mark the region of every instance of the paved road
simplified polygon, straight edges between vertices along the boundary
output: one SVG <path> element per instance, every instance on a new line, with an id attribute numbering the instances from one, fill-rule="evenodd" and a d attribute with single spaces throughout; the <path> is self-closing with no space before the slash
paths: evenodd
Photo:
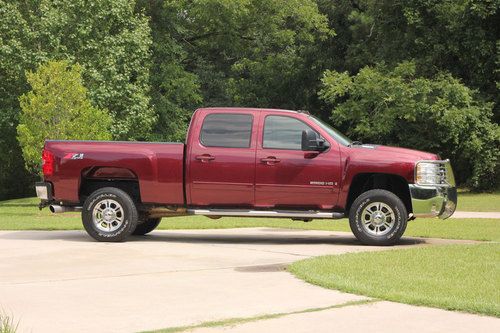
<path id="1" fill-rule="evenodd" d="M 282 269 L 285 264 L 316 255 L 389 249 L 361 246 L 349 233 L 261 228 L 244 229 L 156 231 L 147 237 L 133 239 L 126 243 L 98 243 L 90 240 L 83 231 L 0 231 L 0 307 L 20 320 L 20 332 L 130 332 L 194 324 L 206 321 L 294 311 L 342 304 L 367 298 L 325 289 L 304 283 Z M 379 313 L 395 320 L 407 320 L 410 331 L 416 331 L 418 324 L 425 321 L 433 326 L 457 332 L 471 326 L 478 329 L 500 327 L 499 319 L 448 312 L 440 310 L 419 308 L 387 302 L 367 304 L 319 312 L 301 320 L 301 314 L 268 321 L 269 326 L 254 330 L 245 326 L 233 328 L 254 331 L 282 330 L 288 319 L 298 321 L 297 331 L 306 331 L 308 319 L 330 332 L 336 321 L 346 331 L 357 323 L 364 328 Z M 425 240 L 405 237 L 400 247 L 423 246 L 434 243 L 462 243 L 463 241 Z M 371 314 L 360 320 L 367 311 Z M 254 325 L 266 325 L 263 321 Z M 324 326 L 320 320 L 327 320 Z"/>

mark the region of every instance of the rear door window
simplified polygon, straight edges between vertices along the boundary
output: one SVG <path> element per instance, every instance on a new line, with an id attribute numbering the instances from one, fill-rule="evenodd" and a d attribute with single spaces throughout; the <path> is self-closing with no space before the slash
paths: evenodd
<path id="1" fill-rule="evenodd" d="M 200 135 L 200 141 L 204 146 L 209 147 L 243 148 L 249 148 L 250 144 L 253 120 L 253 116 L 249 114 L 214 113 L 206 116 L 203 123 Z"/>

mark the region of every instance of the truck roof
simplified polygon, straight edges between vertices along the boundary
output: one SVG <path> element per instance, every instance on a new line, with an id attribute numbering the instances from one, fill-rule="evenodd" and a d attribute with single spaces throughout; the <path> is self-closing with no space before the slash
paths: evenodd
<path id="1" fill-rule="evenodd" d="M 239 111 L 260 112 L 268 111 L 277 112 L 299 113 L 308 113 L 307 111 L 299 110 L 276 109 L 268 108 L 257 108 L 237 107 L 203 107 L 205 108 L 200 108 L 196 110 L 202 111 L 206 110 L 207 111 L 217 111 L 224 112 Z"/>

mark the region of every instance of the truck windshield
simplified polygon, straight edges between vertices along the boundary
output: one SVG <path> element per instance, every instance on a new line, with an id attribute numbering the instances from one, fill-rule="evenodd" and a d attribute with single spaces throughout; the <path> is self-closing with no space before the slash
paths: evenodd
<path id="1" fill-rule="evenodd" d="M 335 140 L 341 144 L 345 146 L 349 146 L 352 142 L 349 138 L 336 129 L 330 126 L 319 119 L 313 116 L 309 115 L 309 118 L 312 120 L 319 126 L 324 130 Z"/>

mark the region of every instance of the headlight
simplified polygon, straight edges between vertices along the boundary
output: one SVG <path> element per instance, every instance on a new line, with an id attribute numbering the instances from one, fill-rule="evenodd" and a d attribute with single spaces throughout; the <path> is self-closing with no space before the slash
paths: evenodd
<path id="1" fill-rule="evenodd" d="M 446 169 L 444 161 L 421 161 L 417 162 L 415 172 L 415 183 L 421 185 L 441 185 L 446 184 Z"/>

